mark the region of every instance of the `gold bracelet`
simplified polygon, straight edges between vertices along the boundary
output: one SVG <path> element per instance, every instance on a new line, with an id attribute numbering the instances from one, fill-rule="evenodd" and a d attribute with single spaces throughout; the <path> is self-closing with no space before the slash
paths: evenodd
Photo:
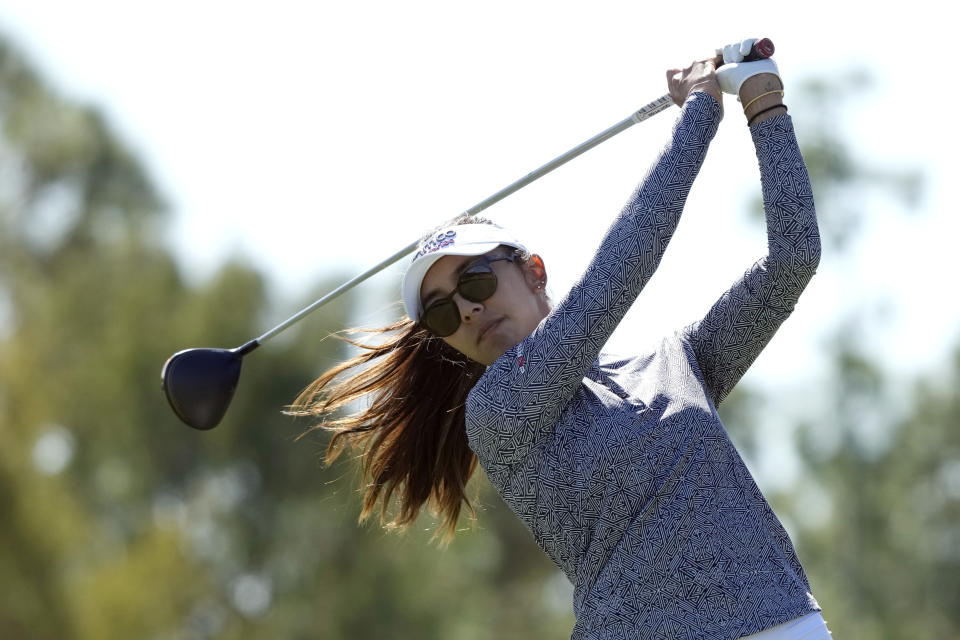
<path id="1" fill-rule="evenodd" d="M 755 102 L 760 99 L 764 97 L 778 93 L 784 96 L 784 90 L 782 89 L 780 90 L 775 90 L 771 91 L 761 94 L 750 101 L 743 107 L 744 112 Z"/>

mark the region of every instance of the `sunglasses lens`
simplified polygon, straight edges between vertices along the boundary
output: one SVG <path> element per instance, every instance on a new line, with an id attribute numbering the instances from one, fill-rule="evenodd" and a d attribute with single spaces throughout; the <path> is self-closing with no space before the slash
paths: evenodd
<path id="1" fill-rule="evenodd" d="M 460 317 L 459 310 L 453 300 L 447 299 L 431 306 L 423 312 L 422 322 L 427 329 L 439 337 L 445 337 L 451 335 L 456 332 L 460 324 Z"/>
<path id="2" fill-rule="evenodd" d="M 481 258 L 476 264 L 460 275 L 456 291 L 464 298 L 472 302 L 482 302 L 490 298 L 496 291 L 498 283 L 497 278 L 490 265 L 491 260 L 511 259 L 509 258 Z M 438 337 L 446 337 L 456 332 L 460 325 L 460 310 L 452 296 L 438 301 L 425 310 L 421 318 L 423 325 Z"/>
<path id="3" fill-rule="evenodd" d="M 458 290 L 463 297 L 473 302 L 483 302 L 492 296 L 495 292 L 497 288 L 497 279 L 495 274 L 491 271 L 473 273 L 468 272 L 461 275 L 459 282 Z"/>

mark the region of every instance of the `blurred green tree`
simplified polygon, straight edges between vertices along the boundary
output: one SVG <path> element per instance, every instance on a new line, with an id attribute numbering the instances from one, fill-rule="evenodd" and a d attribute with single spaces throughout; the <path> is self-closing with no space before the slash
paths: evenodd
<path id="1" fill-rule="evenodd" d="M 945 374 L 912 381 L 897 379 L 885 372 L 858 340 L 863 330 L 863 318 L 851 318 L 837 329 L 828 346 L 834 355 L 830 376 L 812 393 L 823 399 L 799 422 L 793 432 L 803 464 L 801 481 L 791 489 L 772 496 L 777 512 L 787 514 L 797 527 L 793 534 L 834 637 L 855 639 L 960 638 L 960 472 L 960 403 L 956 391 L 960 384 L 960 350 L 955 353 Z"/>

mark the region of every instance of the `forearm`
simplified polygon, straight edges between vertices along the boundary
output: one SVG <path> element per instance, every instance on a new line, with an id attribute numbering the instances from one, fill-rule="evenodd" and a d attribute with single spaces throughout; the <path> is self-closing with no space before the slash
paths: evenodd
<path id="1" fill-rule="evenodd" d="M 812 190 L 807 170 L 796 139 L 791 118 L 786 115 L 768 117 L 751 128 L 760 170 L 768 241 L 769 261 L 788 271 L 780 288 L 781 303 L 785 306 L 792 306 L 815 271 L 821 255 L 820 239 Z"/>

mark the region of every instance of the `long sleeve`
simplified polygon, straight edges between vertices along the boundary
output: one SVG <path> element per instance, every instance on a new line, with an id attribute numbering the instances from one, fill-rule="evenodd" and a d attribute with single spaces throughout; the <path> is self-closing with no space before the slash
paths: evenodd
<path id="1" fill-rule="evenodd" d="M 726 397 L 793 310 L 802 292 L 816 271 L 820 256 L 820 241 L 812 192 L 806 168 L 796 140 L 791 118 L 786 114 L 763 121 L 751 128 L 759 162 L 768 238 L 768 254 L 759 260 L 714 304 L 705 317 L 687 327 L 681 332 L 691 345 L 715 405 Z"/>
<path id="2" fill-rule="evenodd" d="M 699 92 L 691 95 L 684 105 L 669 142 L 604 237 L 594 258 L 581 278 L 531 335 L 509 350 L 491 366 L 467 399 L 467 431 L 473 448 L 487 464 L 488 475 L 509 474 L 509 468 L 526 457 L 532 448 L 552 434 L 559 416 L 607 340 L 656 269 L 677 226 L 687 196 L 722 117 L 722 107 L 713 97 Z"/>

